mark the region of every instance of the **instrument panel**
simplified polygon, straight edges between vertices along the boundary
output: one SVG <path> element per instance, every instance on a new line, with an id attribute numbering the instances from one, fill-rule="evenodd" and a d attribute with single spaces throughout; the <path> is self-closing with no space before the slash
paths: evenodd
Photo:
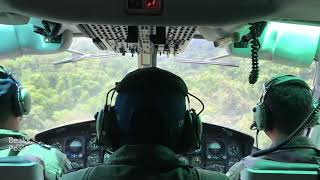
<path id="1" fill-rule="evenodd" d="M 221 172 L 226 173 L 231 166 L 243 158 L 251 153 L 253 147 L 254 139 L 250 136 L 231 129 L 211 124 L 203 123 L 203 133 L 202 137 L 201 148 L 195 151 L 179 155 L 178 156 L 179 159 L 193 166 Z M 96 145 L 96 139 L 95 121 L 86 121 L 81 123 L 72 124 L 48 130 L 40 133 L 35 136 L 35 140 L 51 145 L 66 154 L 71 163 L 74 171 L 75 170 L 97 165 L 104 162 L 104 151 Z"/>
<path id="2" fill-rule="evenodd" d="M 71 163 L 73 170 L 76 170 L 96 165 L 103 162 L 104 152 L 102 149 L 97 146 L 96 141 L 96 130 L 95 121 L 87 121 L 59 127 L 42 132 L 36 135 L 35 138 L 36 141 L 40 141 L 58 149 L 62 152 L 66 154 Z"/>
<path id="3" fill-rule="evenodd" d="M 188 163 L 193 166 L 200 167 L 209 170 L 218 171 L 224 173 L 228 171 L 230 167 L 239 161 L 244 157 L 250 154 L 253 147 L 254 139 L 250 136 L 234 130 L 219 126 L 205 123 L 203 123 L 203 133 L 202 137 L 201 148 L 198 150 L 181 155 L 179 159 Z"/>

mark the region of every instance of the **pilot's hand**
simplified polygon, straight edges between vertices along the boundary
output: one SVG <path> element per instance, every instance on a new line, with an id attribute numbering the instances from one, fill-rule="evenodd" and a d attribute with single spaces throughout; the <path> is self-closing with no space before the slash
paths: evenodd
<path id="1" fill-rule="evenodd" d="M 226 174 L 231 180 L 239 180 L 240 178 L 240 174 L 242 170 L 246 168 L 244 163 L 242 160 L 238 162 L 232 166 Z"/>

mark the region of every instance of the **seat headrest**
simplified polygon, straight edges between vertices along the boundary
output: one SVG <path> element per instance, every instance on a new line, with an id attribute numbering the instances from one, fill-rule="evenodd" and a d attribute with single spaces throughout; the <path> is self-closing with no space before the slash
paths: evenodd
<path id="1" fill-rule="evenodd" d="M 298 170 L 305 171 L 309 171 L 318 170 L 320 166 L 319 164 L 300 163 L 293 163 L 281 162 L 273 161 L 259 158 L 249 157 L 248 157 L 244 159 L 246 166 L 246 167 L 257 170 L 295 170 L 300 171 Z"/>
<path id="2" fill-rule="evenodd" d="M 0 167 L 2 163 L 2 165 L 9 164 L 15 164 L 19 165 L 20 164 L 37 163 L 43 166 L 43 169 L 45 165 L 43 161 L 39 158 L 35 156 L 29 155 L 26 156 L 15 156 L 1 157 L 0 160 Z"/>

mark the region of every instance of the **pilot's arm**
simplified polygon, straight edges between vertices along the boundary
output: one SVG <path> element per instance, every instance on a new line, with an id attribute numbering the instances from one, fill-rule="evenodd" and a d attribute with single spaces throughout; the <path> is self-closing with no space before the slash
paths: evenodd
<path id="1" fill-rule="evenodd" d="M 29 155 L 33 155 L 38 157 L 44 162 L 45 168 L 45 173 L 47 178 L 51 180 L 52 179 L 56 179 L 71 170 L 71 164 L 70 162 L 64 154 L 55 148 L 46 148 L 40 145 L 36 144 L 32 144 L 24 148 L 20 151 L 18 155 L 20 156 Z"/>
<path id="2" fill-rule="evenodd" d="M 242 170 L 246 168 L 245 164 L 243 160 L 242 160 L 238 162 L 232 166 L 226 174 L 231 180 L 239 180 L 240 178 L 240 174 Z"/>

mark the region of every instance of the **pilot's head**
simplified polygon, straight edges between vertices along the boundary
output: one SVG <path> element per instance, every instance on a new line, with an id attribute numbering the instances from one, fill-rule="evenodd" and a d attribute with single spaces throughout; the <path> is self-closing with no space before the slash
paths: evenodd
<path id="1" fill-rule="evenodd" d="M 264 87 L 264 91 L 259 103 L 254 109 L 254 117 L 256 125 L 258 130 L 264 130 L 267 135 L 273 140 L 277 139 L 280 136 L 287 136 L 291 134 L 295 129 L 297 129 L 312 111 L 314 107 L 312 97 L 311 90 L 307 83 L 303 80 L 297 77 L 290 75 L 284 75 L 282 76 L 278 76 L 273 78 L 269 81 L 265 83 Z"/>
<path id="2" fill-rule="evenodd" d="M 13 75 L 7 71 L 1 66 L 0 67 L 0 128 L 4 129 L 19 130 L 19 123 L 20 121 L 22 116 L 29 113 L 30 112 L 31 104 L 31 99 L 29 94 L 26 89 L 23 89 L 20 83 L 15 79 Z"/>
<path id="3" fill-rule="evenodd" d="M 199 139 L 201 135 L 201 123 L 194 111 L 189 111 L 186 104 L 188 96 L 188 89 L 184 81 L 179 77 L 167 71 L 156 68 L 147 68 L 134 71 L 130 73 L 117 85 L 116 90 L 118 93 L 114 107 L 107 106 L 97 117 L 97 126 L 103 112 L 104 118 L 102 127 L 97 127 L 97 131 L 99 135 L 99 128 L 106 128 L 105 132 L 101 131 L 101 134 L 107 137 L 104 141 L 100 135 L 100 141 L 104 146 L 108 145 L 114 148 L 127 144 L 158 144 L 166 146 L 178 152 L 193 148 L 199 145 Z"/>

